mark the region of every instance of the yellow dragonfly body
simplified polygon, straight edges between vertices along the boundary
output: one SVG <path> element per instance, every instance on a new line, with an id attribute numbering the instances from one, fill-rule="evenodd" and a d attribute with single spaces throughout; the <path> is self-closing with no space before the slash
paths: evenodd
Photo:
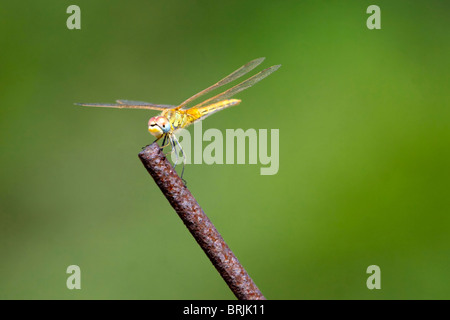
<path id="1" fill-rule="evenodd" d="M 215 89 L 227 84 L 241 77 L 249 72 L 259 65 L 265 58 L 260 58 L 251 61 L 218 82 L 189 98 L 177 106 L 169 105 L 154 104 L 140 101 L 118 100 L 116 104 L 90 103 L 77 103 L 76 105 L 95 107 L 120 108 L 131 109 L 143 109 L 158 110 L 162 112 L 159 116 L 153 117 L 149 120 L 148 127 L 149 132 L 158 140 L 163 138 L 162 148 L 166 146 L 165 142 L 168 140 L 177 157 L 174 166 L 178 163 L 178 158 L 177 145 L 180 149 L 183 156 L 183 177 L 185 155 L 174 133 L 178 129 L 184 128 L 197 121 L 202 120 L 208 116 L 216 112 L 231 106 L 239 104 L 242 100 L 229 98 L 250 87 L 278 69 L 282 65 L 276 65 L 268 68 L 260 72 L 227 90 L 192 107 L 186 108 L 191 102 Z"/>

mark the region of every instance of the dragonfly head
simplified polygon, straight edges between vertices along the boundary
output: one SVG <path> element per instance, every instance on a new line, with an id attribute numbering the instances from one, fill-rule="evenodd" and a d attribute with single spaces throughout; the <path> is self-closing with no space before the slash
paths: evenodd
<path id="1" fill-rule="evenodd" d="M 148 129 L 151 134 L 157 138 L 159 138 L 170 131 L 171 129 L 171 125 L 167 118 L 162 116 L 155 116 L 157 117 L 152 117 L 149 121 L 148 125 Z"/>

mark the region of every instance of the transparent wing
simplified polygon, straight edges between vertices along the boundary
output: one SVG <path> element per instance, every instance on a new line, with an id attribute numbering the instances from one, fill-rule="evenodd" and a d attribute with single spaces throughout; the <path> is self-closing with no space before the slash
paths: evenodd
<path id="1" fill-rule="evenodd" d="M 198 98 L 203 95 L 208 93 L 217 88 L 227 84 L 237 79 L 246 74 L 255 68 L 264 61 L 265 57 L 262 57 L 251 61 L 241 67 L 218 82 L 211 86 L 199 92 L 186 100 L 179 105 L 178 108 L 181 108 L 185 106 L 190 102 Z"/>
<path id="2" fill-rule="evenodd" d="M 177 106 L 169 105 L 155 104 L 147 102 L 142 101 L 126 100 L 116 100 L 117 104 L 132 105 L 149 106 L 153 106 L 162 108 L 166 109 L 169 108 L 173 108 Z"/>
<path id="3" fill-rule="evenodd" d="M 90 103 L 75 103 L 75 104 L 80 106 L 97 107 L 114 108 L 125 109 L 137 109 L 158 110 L 163 110 L 175 108 L 177 106 L 169 105 L 154 104 L 150 103 L 141 101 L 121 100 L 117 100 L 117 104 Z"/>
<path id="4" fill-rule="evenodd" d="M 277 70 L 282 65 L 275 65 L 264 70 L 258 73 L 244 81 L 229 89 L 217 95 L 198 104 L 192 108 L 198 108 L 202 107 L 206 105 L 213 104 L 216 102 L 227 99 L 242 91 L 247 89 Z"/>

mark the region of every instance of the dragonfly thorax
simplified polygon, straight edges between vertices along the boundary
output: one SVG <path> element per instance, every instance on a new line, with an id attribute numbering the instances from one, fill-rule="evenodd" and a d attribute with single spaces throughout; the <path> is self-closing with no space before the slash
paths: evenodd
<path id="1" fill-rule="evenodd" d="M 196 111 L 195 109 L 183 110 L 178 110 L 170 109 L 165 111 L 164 110 L 162 114 L 161 115 L 165 117 L 169 121 L 172 126 L 173 130 L 175 131 L 178 129 L 183 128 L 187 126 L 193 122 L 196 118 Z"/>

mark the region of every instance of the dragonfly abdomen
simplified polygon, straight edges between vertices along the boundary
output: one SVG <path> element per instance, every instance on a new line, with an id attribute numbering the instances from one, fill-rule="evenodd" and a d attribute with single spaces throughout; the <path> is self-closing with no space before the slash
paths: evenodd
<path id="1" fill-rule="evenodd" d="M 200 106 L 197 110 L 198 115 L 198 119 L 203 119 L 215 113 L 216 112 L 231 106 L 233 106 L 238 104 L 242 101 L 238 99 L 229 99 L 221 101 L 212 104 L 201 107 Z"/>

